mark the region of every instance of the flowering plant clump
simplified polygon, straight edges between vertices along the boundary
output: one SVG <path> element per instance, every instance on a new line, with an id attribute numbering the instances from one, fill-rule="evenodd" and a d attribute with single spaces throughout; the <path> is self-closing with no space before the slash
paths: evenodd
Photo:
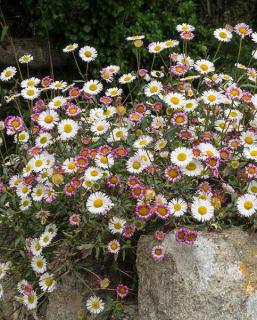
<path id="1" fill-rule="evenodd" d="M 0 77 L 3 82 L 15 80 L 15 85 L 6 101 L 10 107 L 10 113 L 0 125 L 6 134 L 3 139 L 12 140 L 16 147 L 11 155 L 2 154 L 2 173 L 0 185 L 1 216 L 0 228 L 9 232 L 5 243 L 1 244 L 0 282 L 0 297 L 4 300 L 4 278 L 14 272 L 18 279 L 16 299 L 22 308 L 35 314 L 40 301 L 57 288 L 56 284 L 65 274 L 75 272 L 86 272 L 97 279 L 96 288 L 91 288 L 92 294 L 85 298 L 85 311 L 94 316 L 118 316 L 122 308 L 120 300 L 135 293 L 135 277 L 127 270 L 127 266 L 135 265 L 135 246 L 140 235 L 152 233 L 157 243 L 148 254 L 153 258 L 151 263 L 160 263 L 165 257 L 164 232 L 180 227 L 175 234 L 176 240 L 183 245 L 193 245 L 199 235 L 193 229 L 215 229 L 233 224 L 256 227 L 257 195 L 257 104 L 256 83 L 257 75 L 254 65 L 257 54 L 256 47 L 246 65 L 240 64 L 240 55 L 245 41 L 257 43 L 257 36 L 248 25 L 241 23 L 234 27 L 228 26 L 213 31 L 217 42 L 217 50 L 212 56 L 192 57 L 190 51 L 192 41 L 195 37 L 195 28 L 187 24 L 177 25 L 180 40 L 169 40 L 144 45 L 144 36 L 134 36 L 126 38 L 132 45 L 137 59 L 137 70 L 123 73 L 117 65 L 105 66 L 98 72 L 98 76 L 91 77 L 91 66 L 99 52 L 91 46 L 80 47 L 75 43 L 68 45 L 62 50 L 73 57 L 81 79 L 71 83 L 48 76 L 41 79 L 29 76 L 29 62 L 33 60 L 32 55 L 21 56 L 19 68 L 9 67 L 2 71 Z M 231 73 L 227 74 L 218 54 L 234 37 L 238 39 L 238 50 Z M 142 60 L 142 51 L 148 51 L 153 60 L 147 68 Z M 27 75 L 22 71 L 25 63 Z M 21 79 L 17 79 L 18 71 Z"/>

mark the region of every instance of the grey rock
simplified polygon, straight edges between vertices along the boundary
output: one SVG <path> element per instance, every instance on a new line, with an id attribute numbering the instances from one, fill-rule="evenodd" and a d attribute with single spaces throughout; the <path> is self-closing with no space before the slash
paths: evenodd
<path id="1" fill-rule="evenodd" d="M 198 239 L 193 246 L 176 242 L 174 232 L 167 234 L 163 244 L 166 254 L 162 261 L 156 263 L 151 256 L 151 248 L 158 243 L 150 236 L 142 236 L 138 244 L 137 263 L 139 282 L 139 292 L 138 296 L 139 306 L 139 320 L 183 320 L 187 319 L 194 320 L 257 320 L 257 293 L 247 297 L 244 293 L 245 278 L 240 270 L 240 266 L 253 258 L 256 254 L 257 236 L 250 236 L 236 227 L 219 233 L 200 232 Z M 255 266 L 257 270 L 257 259 Z"/>

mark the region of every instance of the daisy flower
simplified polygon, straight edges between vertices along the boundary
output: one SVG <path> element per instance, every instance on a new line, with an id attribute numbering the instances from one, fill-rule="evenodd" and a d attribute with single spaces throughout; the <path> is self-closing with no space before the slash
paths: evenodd
<path id="1" fill-rule="evenodd" d="M 96 181 L 102 178 L 103 176 L 103 172 L 100 168 L 94 167 L 90 167 L 88 168 L 87 168 L 84 174 L 85 179 L 91 181 Z"/>
<path id="2" fill-rule="evenodd" d="M 106 96 L 110 97 L 114 97 L 122 95 L 123 90 L 119 88 L 115 87 L 107 89 L 106 93 L 105 91 Z"/>
<path id="3" fill-rule="evenodd" d="M 59 119 L 59 115 L 55 111 L 51 110 L 47 110 L 40 113 L 38 119 L 38 123 L 42 128 L 46 130 L 50 130 L 54 128 L 54 126 L 58 123 Z"/>
<path id="4" fill-rule="evenodd" d="M 105 305 L 101 298 L 100 298 L 96 296 L 91 296 L 86 302 L 86 307 L 88 311 L 92 314 L 97 315 L 95 314 L 100 314 L 104 309 L 104 305 Z"/>
<path id="5" fill-rule="evenodd" d="M 158 81 L 152 81 L 145 87 L 144 92 L 147 97 L 150 97 L 154 95 L 158 95 L 161 91 L 163 87 L 162 88 L 162 83 Z"/>
<path id="6" fill-rule="evenodd" d="M 79 51 L 79 55 L 83 61 L 88 62 L 94 61 L 96 58 L 98 54 L 97 53 L 96 49 L 92 47 L 88 46 L 84 46 L 86 47 L 82 47 Z"/>
<path id="7" fill-rule="evenodd" d="M 168 181 L 174 183 L 180 180 L 182 176 L 179 167 L 175 166 L 168 166 L 165 170 L 165 176 Z"/>
<path id="8" fill-rule="evenodd" d="M 98 215 L 104 214 L 110 210 L 114 205 L 110 198 L 104 193 L 101 192 L 97 192 L 90 195 L 87 200 L 86 205 L 87 208 L 90 213 Z"/>
<path id="9" fill-rule="evenodd" d="M 75 51 L 78 47 L 78 44 L 77 43 L 73 43 L 68 45 L 64 48 L 63 47 L 63 52 L 67 53 Z"/>
<path id="10" fill-rule="evenodd" d="M 247 190 L 249 194 L 257 195 L 257 181 L 251 181 L 249 184 L 249 185 Z"/>
<path id="11" fill-rule="evenodd" d="M 62 90 L 66 88 L 67 84 L 66 82 L 62 81 L 55 81 L 51 83 L 49 87 L 50 89 L 57 90 Z"/>
<path id="12" fill-rule="evenodd" d="M 195 27 L 189 24 L 183 23 L 181 24 L 180 24 L 176 26 L 176 30 L 179 32 L 188 31 L 194 31 L 195 29 Z"/>
<path id="13" fill-rule="evenodd" d="M 116 240 L 111 240 L 108 244 L 107 248 L 110 253 L 117 254 L 120 250 L 120 243 Z"/>
<path id="14" fill-rule="evenodd" d="M 244 23 L 241 23 L 237 24 L 234 28 L 235 32 L 242 38 L 245 38 L 243 37 L 250 35 L 252 33 L 252 29 L 246 24 Z"/>
<path id="15" fill-rule="evenodd" d="M 117 297 L 124 298 L 128 295 L 129 291 L 129 290 L 127 286 L 122 284 L 120 284 L 116 287 L 116 291 L 115 289 Z"/>
<path id="16" fill-rule="evenodd" d="M 63 140 L 67 140 L 75 137 L 77 133 L 79 128 L 78 124 L 74 120 L 68 119 L 63 119 L 65 120 L 61 120 L 58 125 L 58 132 L 60 135 L 60 139 Z"/>
<path id="17" fill-rule="evenodd" d="M 31 241 L 30 248 L 30 249 L 33 255 L 36 256 L 40 256 L 42 252 L 42 248 L 43 249 L 39 242 L 39 239 L 34 239 Z"/>
<path id="18" fill-rule="evenodd" d="M 143 148 L 147 146 L 152 142 L 153 138 L 149 136 L 142 136 L 136 140 L 133 144 L 133 147 L 138 149 Z"/>
<path id="19" fill-rule="evenodd" d="M 22 64 L 27 64 L 32 61 L 34 60 L 33 56 L 29 54 L 26 54 L 19 58 L 19 62 Z"/>
<path id="20" fill-rule="evenodd" d="M 115 233 L 122 234 L 122 232 L 126 223 L 126 220 L 121 218 L 115 217 L 113 217 L 109 222 L 108 227 L 112 234 L 117 234 Z"/>
<path id="21" fill-rule="evenodd" d="M 41 201 L 44 195 L 44 190 L 45 188 L 43 184 L 38 184 L 37 186 L 33 188 L 33 192 L 32 192 L 31 196 L 33 200 L 34 201 Z"/>
<path id="22" fill-rule="evenodd" d="M 165 96 L 164 97 L 164 102 L 169 106 L 176 110 L 183 107 L 185 102 L 185 98 L 182 94 L 178 93 L 171 93 L 173 92 L 169 93 Z"/>
<path id="23" fill-rule="evenodd" d="M 21 94 L 24 99 L 29 100 L 33 100 L 40 96 L 40 90 L 37 88 L 33 86 L 30 87 L 25 87 L 27 88 L 22 89 Z"/>
<path id="24" fill-rule="evenodd" d="M 52 137 L 50 133 L 46 132 L 44 132 L 40 133 L 37 137 L 35 141 L 37 145 L 43 148 L 44 148 L 50 145 L 51 143 L 52 145 Z"/>
<path id="25" fill-rule="evenodd" d="M 31 265 L 33 270 L 35 271 L 33 272 L 39 273 L 43 273 L 45 272 L 47 268 L 47 264 L 46 259 L 42 256 L 38 255 L 40 256 L 34 256 L 31 261 Z"/>
<path id="26" fill-rule="evenodd" d="M 247 217 L 249 217 L 256 213 L 257 207 L 257 200 L 256 196 L 252 194 L 246 193 L 238 198 L 236 202 L 237 208 L 240 215 Z"/>
<path id="27" fill-rule="evenodd" d="M 196 220 L 201 221 L 203 222 L 208 221 L 214 217 L 214 208 L 211 203 L 210 200 L 205 200 L 196 198 L 193 202 L 191 208 L 192 215 Z"/>
<path id="28" fill-rule="evenodd" d="M 165 45 L 161 42 L 153 42 L 149 44 L 148 49 L 149 53 L 157 54 L 161 52 L 161 51 L 165 49 Z"/>
<path id="29" fill-rule="evenodd" d="M 1 280 L 6 276 L 7 272 L 9 269 L 6 263 L 0 263 L 0 280 Z"/>
<path id="30" fill-rule="evenodd" d="M 219 28 L 214 31 L 214 37 L 220 41 L 223 42 L 230 42 L 232 38 L 232 32 L 231 32 L 225 28 Z"/>
<path id="31" fill-rule="evenodd" d="M 99 167 L 104 169 L 108 169 L 112 167 L 114 164 L 114 159 L 112 155 L 110 154 L 106 156 L 101 155 L 97 155 L 95 159 L 95 164 Z"/>
<path id="32" fill-rule="evenodd" d="M 104 120 L 101 120 L 96 122 L 91 126 L 90 130 L 95 134 L 98 136 L 103 134 L 107 132 L 109 130 L 110 126 L 109 122 L 108 122 Z"/>
<path id="33" fill-rule="evenodd" d="M 202 101 L 203 99 L 204 103 L 213 106 L 211 105 L 215 105 L 219 104 L 223 102 L 223 98 L 221 94 L 218 92 L 214 90 L 209 90 L 204 92 L 203 91 L 202 97 Z"/>
<path id="34" fill-rule="evenodd" d="M 62 96 L 58 96 L 54 98 L 49 102 L 48 107 L 51 109 L 57 109 L 65 105 L 67 101 L 66 98 L 65 98 Z"/>
<path id="35" fill-rule="evenodd" d="M 163 260 L 165 253 L 164 247 L 159 245 L 158 246 L 154 246 L 152 249 L 151 253 L 152 257 L 155 261 L 159 261 Z"/>
<path id="36" fill-rule="evenodd" d="M 124 84 L 133 82 L 136 78 L 136 76 L 131 73 L 127 73 L 129 74 L 125 74 L 120 77 L 118 81 L 120 82 L 118 83 Z"/>
<path id="37" fill-rule="evenodd" d="M 188 165 L 192 159 L 192 153 L 191 149 L 189 149 L 184 147 L 180 147 L 171 152 L 170 156 L 171 162 L 175 164 L 175 165 L 182 166 L 182 167 Z"/>
<path id="38" fill-rule="evenodd" d="M 23 295 L 23 302 L 26 307 L 28 310 L 32 310 L 36 309 L 38 300 L 36 293 L 33 290 L 31 293 L 27 295 Z"/>
<path id="39" fill-rule="evenodd" d="M 165 219 L 169 218 L 170 214 L 170 210 L 168 206 L 165 204 L 159 204 L 154 208 L 154 212 L 158 218 L 165 220 Z"/>
<path id="40" fill-rule="evenodd" d="M 91 95 L 95 95 L 99 94 L 102 90 L 103 89 L 103 85 L 97 80 L 91 80 L 87 82 L 86 82 L 83 87 L 83 91 L 87 94 Z"/>
<path id="41" fill-rule="evenodd" d="M 45 292 L 53 292 L 55 290 L 56 286 L 56 282 L 53 275 L 48 273 L 44 273 L 44 274 L 40 276 L 39 281 L 39 285 L 42 291 Z"/>
<path id="42" fill-rule="evenodd" d="M 201 60 L 197 60 L 195 63 L 195 67 L 196 71 L 197 71 L 201 74 L 206 74 L 212 72 L 214 72 L 215 68 L 214 69 L 214 64 L 211 62 L 207 60 L 203 60 L 205 59 Z"/>
<path id="43" fill-rule="evenodd" d="M 179 217 L 183 215 L 187 210 L 187 205 L 185 201 L 181 198 L 175 198 L 171 200 L 168 205 L 171 215 L 174 215 L 175 217 Z"/>
<path id="44" fill-rule="evenodd" d="M 138 174 L 142 172 L 145 168 L 146 166 L 143 161 L 143 160 L 138 157 L 134 156 L 134 157 L 129 158 L 126 163 L 126 165 L 127 171 L 133 174 Z"/>
<path id="45" fill-rule="evenodd" d="M 17 72 L 17 69 L 16 68 L 11 66 L 12 67 L 8 67 L 1 72 L 0 76 L 0 80 L 3 81 L 7 81 L 13 78 Z"/>
<path id="46" fill-rule="evenodd" d="M 40 79 L 39 78 L 31 77 L 31 78 L 23 80 L 21 83 L 21 87 L 24 88 L 29 87 L 33 87 L 37 86 L 40 82 Z"/>
<path id="47" fill-rule="evenodd" d="M 245 147 L 243 151 L 243 155 L 244 155 L 246 159 L 257 160 L 257 145 L 252 145 Z"/>
<path id="48" fill-rule="evenodd" d="M 142 40 L 146 37 L 143 35 L 137 35 L 133 36 L 130 36 L 126 38 L 127 41 L 131 41 Z"/>

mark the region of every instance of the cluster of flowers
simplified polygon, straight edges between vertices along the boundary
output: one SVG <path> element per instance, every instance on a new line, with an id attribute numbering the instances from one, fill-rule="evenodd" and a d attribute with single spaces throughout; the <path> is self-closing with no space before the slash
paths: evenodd
<path id="1" fill-rule="evenodd" d="M 256 88 L 257 73 L 253 65 L 257 55 L 255 49 L 247 66 L 239 63 L 243 39 L 247 38 L 257 44 L 257 33 L 253 33 L 250 27 L 243 23 L 234 27 L 229 26 L 215 30 L 214 35 L 219 42 L 214 58 L 194 59 L 189 55 L 189 43 L 194 37 L 195 28 L 187 24 L 176 26 L 181 39 L 150 43 L 147 49 L 153 59 L 151 69 L 142 68 L 140 64 L 145 36 L 135 36 L 126 38 L 134 45 L 137 58 L 137 72 L 122 74 L 119 66 L 109 65 L 100 70 L 98 79 L 89 79 L 88 65 L 97 58 L 98 52 L 94 47 L 86 46 L 79 49 L 79 56 L 86 65 L 87 73 L 83 73 L 75 53 L 79 46 L 75 43 L 69 45 L 62 50 L 73 55 L 82 80 L 71 84 L 53 79 L 49 76 L 42 78 L 30 77 L 21 80 L 19 92 L 6 97 L 6 101 L 15 105 L 20 115 L 9 115 L 2 124 L 8 136 L 12 136 L 19 149 L 16 170 L 11 176 L 3 177 L 1 184 L 1 193 L 20 200 L 16 209 L 10 200 L 5 209 L 20 210 L 22 219 L 27 219 L 28 215 L 41 219 L 41 223 L 51 222 L 39 237 L 27 240 L 27 254 L 42 290 L 50 292 L 57 286 L 53 275 L 47 272 L 47 261 L 42 255 L 42 250 L 49 245 L 57 232 L 58 218 L 66 219 L 67 228 L 88 226 L 86 222 L 95 220 L 95 224 L 102 224 L 108 240 L 105 244 L 106 253 L 117 258 L 125 243 L 136 234 L 162 226 L 190 223 L 206 224 L 231 217 L 251 217 L 257 212 L 257 94 L 246 89 Z M 240 45 L 234 74 L 219 73 L 215 67 L 215 60 L 222 43 L 230 42 L 235 33 L 240 37 Z M 22 296 L 17 299 L 29 309 L 35 309 L 38 301 L 36 292 L 26 280 L 22 280 L 17 287 Z M 197 237 L 197 232 L 183 228 L 176 231 L 176 241 L 192 245 Z M 86 306 L 90 313 L 97 314 L 104 310 L 104 302 L 100 297 L 92 296 L 87 301 Z M 0 79 L 5 82 L 13 79 L 17 72 L 16 67 L 9 67 L 1 72 Z M 164 247 L 159 245 L 152 248 L 152 259 L 158 261 L 164 257 Z M 21 99 L 25 102 L 31 112 L 30 123 L 22 117 Z M 130 288 L 120 283 L 116 288 L 117 297 L 126 297 Z M 28 63 L 34 59 L 31 55 L 20 57 L 20 63 Z M 60 203 L 67 203 L 68 212 L 57 212 Z M 154 236 L 161 242 L 164 238 L 164 234 L 159 230 Z M 153 69 L 159 63 L 163 64 L 160 69 Z M 179 51 L 181 41 L 184 50 Z"/>

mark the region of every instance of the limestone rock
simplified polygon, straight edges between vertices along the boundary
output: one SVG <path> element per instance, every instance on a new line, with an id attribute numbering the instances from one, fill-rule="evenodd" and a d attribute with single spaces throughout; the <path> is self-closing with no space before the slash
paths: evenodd
<path id="1" fill-rule="evenodd" d="M 162 244 L 165 248 L 166 254 L 162 261 L 156 263 L 151 256 L 151 249 L 157 242 L 150 236 L 142 236 L 139 242 L 137 257 L 137 265 L 139 281 L 139 292 L 138 296 L 139 306 L 139 320 L 183 320 L 187 319 L 194 320 L 257 320 L 257 293 L 247 297 L 244 293 L 245 277 L 241 272 L 243 264 L 247 265 L 256 255 L 257 236 L 251 236 L 237 228 L 233 228 L 219 233 L 200 232 L 198 239 L 193 246 L 176 242 L 174 232 L 168 233 Z M 257 268 L 257 258 L 253 263 L 253 267 Z"/>

